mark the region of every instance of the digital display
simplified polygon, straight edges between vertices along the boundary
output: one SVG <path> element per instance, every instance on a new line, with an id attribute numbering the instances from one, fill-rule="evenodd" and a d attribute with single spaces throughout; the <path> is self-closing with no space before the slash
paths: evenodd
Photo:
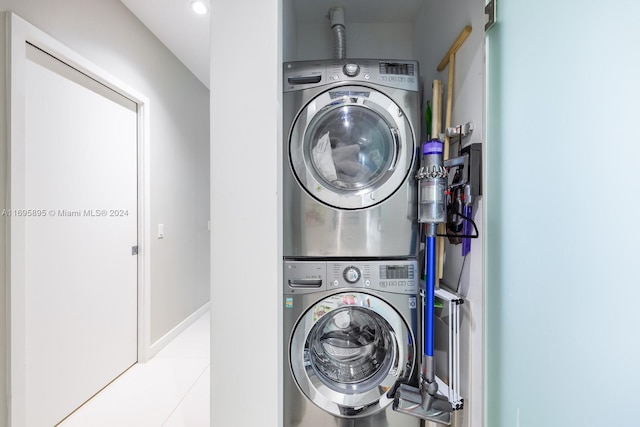
<path id="1" fill-rule="evenodd" d="M 381 75 L 385 75 L 389 74 L 394 75 L 404 75 L 413 76 L 415 72 L 414 68 L 414 64 L 400 63 L 392 63 L 386 62 L 379 64 L 379 72 Z"/>
<path id="2" fill-rule="evenodd" d="M 413 279 L 413 274 L 410 275 L 410 269 L 408 265 L 387 265 L 385 266 L 381 266 L 380 270 L 380 277 L 382 280 L 399 279 Z M 413 269 L 411 269 L 411 273 L 413 273 Z"/>

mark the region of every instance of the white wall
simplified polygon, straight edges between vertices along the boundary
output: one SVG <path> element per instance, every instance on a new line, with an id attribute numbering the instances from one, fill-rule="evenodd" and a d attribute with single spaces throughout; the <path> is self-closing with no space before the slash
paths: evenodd
<path id="1" fill-rule="evenodd" d="M 488 139 L 487 250 L 488 425 L 494 427 L 638 426 L 640 367 L 639 311 L 640 287 L 638 268 L 640 228 L 636 225 L 640 202 L 636 194 L 640 140 L 637 129 L 640 93 L 640 53 L 638 49 L 640 2 L 624 0 L 597 2 L 540 0 L 536 2 L 499 1 L 498 25 L 489 33 Z"/>
<path id="2" fill-rule="evenodd" d="M 358 14 L 356 10 L 345 5 L 345 15 L 346 53 L 348 58 L 411 59 L 413 54 L 413 25 L 409 22 L 358 22 Z M 300 61 L 305 60 L 328 59 L 333 58 L 333 38 L 328 14 L 322 23 L 316 23 L 323 20 L 321 15 L 313 23 L 305 22 L 298 22 L 293 0 L 286 0 L 284 7 L 284 49 L 285 61 Z M 327 3 L 327 11 L 331 8 Z"/>
<path id="3" fill-rule="evenodd" d="M 449 65 L 441 72 L 436 71 L 438 65 L 462 30 L 467 25 L 472 25 L 472 32 L 456 54 L 455 61 L 451 125 L 473 122 L 475 128 L 472 134 L 463 140 L 463 145 L 484 142 L 484 2 L 477 0 L 454 0 L 446 2 L 426 0 L 415 22 L 414 55 L 420 62 L 424 88 L 423 99 L 423 110 L 427 100 L 432 98 L 432 81 L 437 78 L 444 84 L 442 117 L 444 126 Z M 478 226 L 480 238 L 472 241 L 472 249 L 463 265 L 460 245 L 446 245 L 443 281 L 453 287 L 460 280 L 459 292 L 467 299 L 461 307 L 462 314 L 460 335 L 461 339 L 461 389 L 465 404 L 464 411 L 458 415 L 458 427 L 467 426 L 478 427 L 483 425 L 484 401 L 483 375 L 484 371 L 484 316 L 483 245 L 485 234 L 482 227 L 483 217 L 483 198 L 479 198 L 474 208 L 474 219 Z M 450 157 L 457 156 L 458 146 L 456 141 L 452 141 Z"/>
<path id="4" fill-rule="evenodd" d="M 297 60 L 297 48 L 298 44 L 297 29 L 297 25 L 293 0 L 282 0 L 282 19 L 280 23 L 280 29 L 281 38 L 279 43 L 282 47 L 282 52 L 283 62 L 285 62 Z"/>
<path id="5" fill-rule="evenodd" d="M 279 199 L 280 133 L 282 87 L 281 83 L 282 65 L 280 26 L 282 0 L 211 0 L 211 53 L 211 193 L 212 199 L 211 286 L 211 426 L 253 426 L 270 427 L 280 425 L 279 384 L 281 380 L 279 353 L 281 347 L 280 314 L 282 285 L 279 280 L 281 267 Z M 234 64 L 232 75 L 228 64 Z"/>
<path id="6" fill-rule="evenodd" d="M 151 221 L 153 230 L 157 223 L 165 223 L 165 240 L 152 239 L 151 254 L 151 337 L 155 342 L 209 300 L 209 235 L 207 229 L 209 214 L 209 171 L 208 167 L 209 147 L 209 91 L 117 0 L 0 0 L 0 10 L 14 12 L 117 78 L 147 96 L 150 101 Z M 6 165 L 3 131 L 0 159 L 2 165 Z M 4 225 L 0 237 L 0 251 L 4 251 L 5 244 Z M 6 418 L 3 404 L 0 408 L 0 427 Z M 6 285 L 2 276 L 0 295 L 4 298 Z M 6 345 L 0 344 L 0 354 L 5 357 Z M 0 196 L 4 193 L 6 185 L 0 181 Z M 5 262 L 4 252 L 0 252 L 0 267 Z M 0 377 L 0 389 L 4 394 L 4 378 Z M 5 313 L 0 311 L 0 322 L 4 325 Z M 2 166 L 1 180 L 5 178 L 6 167 Z M 5 333 L 5 326 L 0 326 L 1 335 Z M 4 113 L 0 122 L 4 130 Z M 6 372 L 0 368 L 0 376 Z M 1 311 L 6 304 L 0 303 Z"/>
<path id="7" fill-rule="evenodd" d="M 7 381 L 7 364 L 8 354 L 6 342 L 8 325 L 6 321 L 7 315 L 7 281 L 8 273 L 7 269 L 6 234 L 7 221 L 5 216 L 0 215 L 0 368 L 0 421 L 0 426 L 5 427 L 8 415 L 7 408 L 7 395 L 6 391 Z M 5 95 L 4 89 L 0 94 L 0 166 L 0 212 L 8 208 L 7 203 L 8 188 L 7 181 L 8 175 L 6 171 L 8 142 L 6 137 L 7 121 Z M 0 58 L 5 58 L 6 52 L 6 39 L 4 14 L 0 13 Z M 5 82 L 6 76 L 6 68 L 4 64 L 4 60 L 0 59 L 0 82 Z"/>
<path id="8" fill-rule="evenodd" d="M 409 23 L 365 23 L 345 21 L 346 47 L 347 58 L 413 59 L 413 25 Z M 333 57 L 333 40 L 328 17 L 325 24 L 313 24 L 297 23 L 297 43 L 298 47 L 296 60 L 329 59 Z"/>

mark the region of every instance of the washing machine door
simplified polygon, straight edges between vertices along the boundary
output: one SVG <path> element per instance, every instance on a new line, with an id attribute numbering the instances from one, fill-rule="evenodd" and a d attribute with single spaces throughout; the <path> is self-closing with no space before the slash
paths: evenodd
<path id="1" fill-rule="evenodd" d="M 312 196 L 322 203 L 340 209 L 359 209 L 376 205 L 392 195 L 407 179 L 414 160 L 414 135 L 405 113 L 391 98 L 370 88 L 358 86 L 344 86 L 329 90 L 312 99 L 298 114 L 291 129 L 289 144 L 291 166 L 300 185 Z"/>
<path id="2" fill-rule="evenodd" d="M 415 353 L 413 336 L 402 317 L 390 304 L 375 296 L 364 293 L 340 293 L 327 298 L 314 305 L 301 316 L 292 334 L 289 350 L 293 376 L 298 386 L 305 396 L 322 409 L 336 416 L 351 418 L 369 416 L 385 409 L 393 400 L 386 395 L 397 381 L 410 377 L 414 365 Z"/>

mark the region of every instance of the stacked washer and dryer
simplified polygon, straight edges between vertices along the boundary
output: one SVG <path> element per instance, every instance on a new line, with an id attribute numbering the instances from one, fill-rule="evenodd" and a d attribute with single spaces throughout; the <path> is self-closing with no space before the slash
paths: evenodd
<path id="1" fill-rule="evenodd" d="M 417 383 L 420 349 L 420 318 L 417 291 L 419 286 L 417 209 L 414 175 L 417 159 L 420 101 L 418 65 L 416 61 L 331 59 L 284 63 L 284 173 L 283 177 L 284 249 L 283 321 L 284 331 L 284 427 L 338 426 L 343 427 L 413 427 L 421 425 L 419 419 L 392 410 L 392 391 L 402 382 Z"/>

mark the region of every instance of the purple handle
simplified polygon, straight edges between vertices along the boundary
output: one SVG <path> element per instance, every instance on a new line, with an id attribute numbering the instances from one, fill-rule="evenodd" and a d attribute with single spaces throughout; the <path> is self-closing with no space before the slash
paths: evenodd
<path id="1" fill-rule="evenodd" d="M 436 139 L 435 139 L 423 143 L 423 148 L 422 146 L 423 151 L 422 153 L 423 155 L 434 154 L 441 154 L 443 153 L 443 149 L 444 147 L 442 142 Z"/>
<path id="2" fill-rule="evenodd" d="M 471 239 L 466 237 L 462 239 L 462 256 L 466 256 L 470 252 L 471 248 Z M 471 235 L 472 229 L 471 222 L 465 219 L 464 220 L 462 233 L 465 235 Z M 468 218 L 472 217 L 472 205 L 465 205 L 463 208 L 463 215 Z"/>

